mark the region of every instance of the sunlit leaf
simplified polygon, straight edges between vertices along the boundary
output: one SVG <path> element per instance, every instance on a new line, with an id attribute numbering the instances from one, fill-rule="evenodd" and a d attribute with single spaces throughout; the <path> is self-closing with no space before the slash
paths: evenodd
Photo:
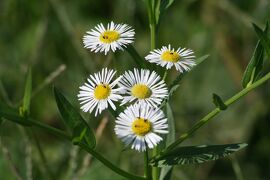
<path id="1" fill-rule="evenodd" d="M 214 93 L 213 96 L 213 102 L 217 108 L 221 109 L 219 110 L 223 110 L 227 109 L 227 105 L 225 105 L 223 101 L 218 95 Z"/>
<path id="2" fill-rule="evenodd" d="M 87 123 L 82 117 L 80 114 L 71 104 L 61 93 L 61 92 L 54 88 L 54 93 L 58 108 L 62 116 L 64 123 L 69 131 L 73 138 L 72 139 L 74 144 L 78 144 L 79 142 L 83 143 L 87 145 L 91 148 L 95 148 L 96 144 L 96 142 L 94 134 L 92 130 Z"/>
<path id="3" fill-rule="evenodd" d="M 23 103 L 21 107 L 20 108 L 20 115 L 24 117 L 29 115 L 30 111 L 30 103 L 31 99 L 32 85 L 32 73 L 31 68 L 29 68 L 27 74 L 25 86 L 24 96 L 23 99 Z"/>
<path id="4" fill-rule="evenodd" d="M 264 47 L 264 49 L 268 56 L 269 59 L 270 57 L 270 40 L 267 33 L 268 33 L 268 23 L 267 21 L 266 27 L 264 31 L 261 29 L 255 24 L 253 24 L 253 26 L 258 37 L 259 37 L 260 41 L 261 42 L 263 47 Z"/>
<path id="5" fill-rule="evenodd" d="M 159 157 L 152 159 L 150 163 L 154 166 L 159 166 L 159 167 L 175 165 L 197 164 L 203 163 L 209 161 L 218 160 L 216 159 L 222 158 L 240 150 L 241 149 L 247 146 L 248 145 L 244 143 L 241 143 L 237 144 L 215 145 L 207 145 L 193 146 L 179 147 L 167 152 Z"/>

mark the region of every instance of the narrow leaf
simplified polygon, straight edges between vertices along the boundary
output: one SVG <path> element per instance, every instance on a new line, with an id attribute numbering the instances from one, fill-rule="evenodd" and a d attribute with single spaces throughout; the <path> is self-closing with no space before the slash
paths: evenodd
<path id="1" fill-rule="evenodd" d="M 32 73 L 31 68 L 29 68 L 27 74 L 25 86 L 25 89 L 24 94 L 22 107 L 20 109 L 20 115 L 23 117 L 25 117 L 29 115 L 30 111 L 30 103 L 31 99 L 32 85 Z"/>
<path id="2" fill-rule="evenodd" d="M 54 92 L 57 105 L 60 112 L 64 121 L 64 123 L 68 129 L 73 138 L 72 139 L 74 144 L 83 143 L 89 146 L 89 148 L 95 148 L 96 144 L 96 142 L 94 134 L 92 130 L 87 123 L 71 104 L 61 93 L 61 92 L 54 88 Z"/>
<path id="3" fill-rule="evenodd" d="M 213 102 L 217 108 L 220 108 L 218 109 L 223 110 L 227 109 L 227 105 L 225 105 L 223 101 L 217 94 L 213 93 Z"/>
<path id="4" fill-rule="evenodd" d="M 268 30 L 268 23 L 267 21 L 266 27 L 264 31 L 257 26 L 257 25 L 253 23 L 253 25 L 254 29 L 257 34 L 257 35 L 259 38 L 264 48 L 264 49 L 268 56 L 269 59 L 270 57 L 270 40 L 267 33 L 269 32 L 267 32 Z"/>
<path id="5" fill-rule="evenodd" d="M 21 117 L 18 110 L 11 108 L 7 105 L 2 103 L 0 103 L 0 117 L 4 118 L 19 124 L 26 126 L 30 126 L 31 124 L 29 122 L 25 121 L 25 118 Z"/>
<path id="6" fill-rule="evenodd" d="M 244 143 L 241 143 L 237 144 L 215 145 L 209 145 L 211 146 L 206 145 L 194 146 L 179 147 L 167 152 L 159 157 L 152 159 L 150 162 L 152 166 L 159 166 L 159 167 L 175 165 L 196 164 L 204 163 L 204 162 L 216 160 L 220 158 L 222 158 L 240 150 L 241 149 L 247 146 L 248 145 Z"/>
<path id="7" fill-rule="evenodd" d="M 172 143 L 175 141 L 175 123 L 173 113 L 171 107 L 169 103 L 167 103 L 166 106 L 166 112 L 168 123 L 169 130 L 169 134 L 167 134 L 166 139 L 166 147 L 167 147 Z M 161 170 L 159 180 L 169 180 L 172 172 L 172 166 L 164 166 L 166 167 L 162 167 Z"/>
<path id="8" fill-rule="evenodd" d="M 158 24 L 160 17 L 161 16 L 162 16 L 166 9 L 170 7 L 174 1 L 175 0 L 158 0 L 156 6 L 155 10 L 156 12 L 155 11 L 156 17 L 156 21 Z"/>
<path id="9" fill-rule="evenodd" d="M 253 55 L 245 71 L 243 76 L 242 83 L 243 88 L 245 88 L 250 85 L 254 83 L 256 80 L 262 69 L 263 65 L 263 58 L 264 50 L 260 41 L 259 41 L 256 47 Z"/>
<path id="10" fill-rule="evenodd" d="M 265 50 L 270 58 L 270 54 L 269 43 L 269 39 L 267 35 L 268 27 L 268 22 L 264 31 L 261 30 L 257 25 L 253 24 L 255 30 L 260 40 L 257 43 L 257 44 L 250 61 L 245 71 L 243 76 L 242 83 L 243 88 L 245 88 L 250 85 L 254 83 L 258 78 L 260 74 L 263 67 L 263 63 L 264 53 Z"/>

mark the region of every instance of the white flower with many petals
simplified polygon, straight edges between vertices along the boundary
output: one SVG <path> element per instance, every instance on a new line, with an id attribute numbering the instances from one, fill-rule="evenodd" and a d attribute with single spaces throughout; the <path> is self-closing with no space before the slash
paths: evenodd
<path id="1" fill-rule="evenodd" d="M 123 47 L 125 47 L 129 44 L 133 42 L 135 33 L 133 29 L 129 26 L 126 24 L 114 24 L 114 22 L 112 22 L 107 25 L 107 29 L 105 29 L 104 25 L 101 23 L 91 30 L 86 32 L 87 33 L 83 38 L 84 47 L 91 50 L 91 51 L 98 52 L 105 52 L 105 56 L 109 51 L 110 49 L 114 52 L 118 49 L 124 50 L 123 49 Z"/>
<path id="2" fill-rule="evenodd" d="M 148 148 L 153 149 L 163 138 L 156 134 L 168 134 L 168 127 L 167 120 L 165 117 L 164 113 L 160 110 L 147 105 L 140 106 L 139 104 L 129 106 L 123 113 L 122 111 L 116 121 L 115 132 L 118 137 L 127 145 L 131 144 L 131 148 L 140 151 L 144 151 Z"/>
<path id="3" fill-rule="evenodd" d="M 155 63 L 163 67 L 166 67 L 166 69 L 171 69 L 172 66 L 175 66 L 176 70 L 181 72 L 182 73 L 185 71 L 189 71 L 192 67 L 196 65 L 196 64 L 194 61 L 195 58 L 194 53 L 192 50 L 184 48 L 179 48 L 175 51 L 170 45 L 168 47 L 164 46 L 160 49 L 156 49 L 150 52 L 150 54 L 145 57 L 146 60 L 152 63 Z"/>
<path id="4" fill-rule="evenodd" d="M 157 107 L 157 105 L 161 104 L 162 100 L 168 96 L 168 90 L 165 83 L 161 78 L 156 72 L 144 69 L 139 70 L 135 68 L 134 71 L 126 71 L 123 76 L 121 80 L 119 82 L 119 86 L 121 87 L 123 95 L 122 105 L 127 103 L 130 102 L 136 102 L 142 105 L 146 103 L 147 104 L 154 107 Z"/>
<path id="5" fill-rule="evenodd" d="M 91 113 L 96 107 L 95 117 L 98 113 L 100 114 L 103 110 L 107 109 L 109 104 L 111 106 L 114 111 L 116 108 L 113 102 L 122 99 L 122 95 L 119 95 L 120 89 L 121 88 L 115 88 L 118 82 L 121 78 L 121 77 L 117 78 L 116 80 L 112 80 L 116 72 L 117 71 L 111 70 L 106 69 L 108 68 L 103 68 L 100 72 L 96 73 L 88 78 L 86 83 L 80 87 L 80 90 L 78 96 L 81 106 L 82 104 L 81 109 L 85 112 L 89 112 Z"/>

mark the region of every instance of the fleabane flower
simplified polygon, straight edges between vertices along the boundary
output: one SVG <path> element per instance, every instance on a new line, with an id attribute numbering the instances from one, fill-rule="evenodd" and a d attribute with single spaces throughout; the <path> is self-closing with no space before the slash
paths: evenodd
<path id="1" fill-rule="evenodd" d="M 174 67 L 175 65 L 176 70 L 182 73 L 185 71 L 189 71 L 192 67 L 196 65 L 196 64 L 194 61 L 195 58 L 194 53 L 192 50 L 184 48 L 180 48 L 180 47 L 176 50 L 173 49 L 175 48 L 171 48 L 171 45 L 168 45 L 168 47 L 164 46 L 160 49 L 156 49 L 150 52 L 150 54 L 145 57 L 146 60 L 152 63 L 155 63 L 163 67 L 166 67 L 166 69 L 171 69 L 173 65 Z"/>
<path id="2" fill-rule="evenodd" d="M 116 124 L 114 129 L 117 136 L 127 145 L 131 145 L 131 148 L 140 151 L 144 151 L 148 148 L 152 149 L 163 139 L 158 134 L 168 134 L 168 127 L 167 120 L 163 112 L 159 109 L 154 108 L 146 104 L 144 105 L 135 104 L 128 107 L 124 112 L 120 113 L 119 117 L 117 117 Z"/>
<path id="3" fill-rule="evenodd" d="M 168 90 L 165 83 L 161 78 L 156 72 L 145 69 L 138 70 L 135 67 L 133 71 L 126 71 L 123 75 L 122 79 L 118 83 L 121 88 L 123 96 L 122 105 L 127 103 L 130 102 L 135 102 L 142 105 L 143 104 L 147 104 L 154 107 L 157 107 L 157 105 L 161 104 L 162 100 L 168 96 Z"/>
<path id="4" fill-rule="evenodd" d="M 133 42 L 135 33 L 133 29 L 129 26 L 126 24 L 116 24 L 112 22 L 107 25 L 107 29 L 105 29 L 104 25 L 101 23 L 91 30 L 86 32 L 86 34 L 83 38 L 84 47 L 95 53 L 100 52 L 105 52 L 105 56 L 109 51 L 110 49 L 114 52 L 118 49 L 123 50 L 123 47 L 125 47 L 129 44 Z"/>
<path id="5" fill-rule="evenodd" d="M 88 78 L 86 83 L 79 88 L 80 90 L 78 96 L 81 105 L 81 109 L 85 112 L 89 112 L 91 113 L 96 107 L 95 115 L 96 117 L 98 113 L 100 114 L 103 110 L 107 109 L 109 105 L 111 106 L 114 111 L 116 108 L 113 101 L 117 101 L 123 98 L 120 94 L 119 96 L 120 88 L 115 88 L 118 82 L 121 78 L 121 76 L 117 78 L 117 79 L 113 81 L 113 78 L 116 72 L 117 71 L 111 70 L 106 69 L 108 68 L 103 68 L 100 72 L 96 73 L 95 73 Z"/>

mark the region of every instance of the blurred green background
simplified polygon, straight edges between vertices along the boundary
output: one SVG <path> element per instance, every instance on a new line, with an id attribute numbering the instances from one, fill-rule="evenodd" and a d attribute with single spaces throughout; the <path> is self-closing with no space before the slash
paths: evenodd
<path id="1" fill-rule="evenodd" d="M 82 39 L 85 32 L 101 22 L 106 23 L 113 21 L 117 23 L 126 23 L 135 28 L 136 33 L 134 46 L 143 57 L 150 51 L 150 40 L 145 0 L 81 0 L 77 1 L 65 0 L 49 0 L 45 1 L 27 0 L 1 0 L 0 5 L 0 100 L 16 108 L 20 105 L 23 94 L 26 73 L 29 65 L 33 68 L 33 87 L 34 95 L 31 106 L 31 116 L 37 120 L 59 128 L 63 128 L 53 95 L 52 90 L 53 84 L 61 89 L 79 110 L 79 104 L 77 98 L 78 88 L 89 74 L 97 71 L 106 66 L 119 69 L 119 73 L 136 66 L 127 52 L 122 51 L 106 56 L 102 54 L 94 54 L 83 48 Z M 161 19 L 158 36 L 158 47 L 171 43 L 175 47 L 187 47 L 193 49 L 198 57 L 207 54 L 211 54 L 209 58 L 184 78 L 179 89 L 174 95 L 171 104 L 176 118 L 177 136 L 184 132 L 214 107 L 211 99 L 212 93 L 216 93 L 225 99 L 230 97 L 241 89 L 241 81 L 242 75 L 256 44 L 257 38 L 250 23 L 254 22 L 262 28 L 266 21 L 270 19 L 270 0 L 176 0 Z M 232 158 L 226 158 L 213 162 L 198 165 L 174 167 L 172 180 L 236 179 L 232 164 L 240 165 L 244 179 L 256 180 L 270 178 L 270 82 L 268 82 L 219 115 L 210 123 L 197 132 L 185 145 L 216 144 L 246 142 L 250 145 Z M 67 142 L 44 131 L 37 128 L 33 130 L 34 137 L 28 138 L 24 130 L 20 127 L 5 120 L 0 127 L 0 180 L 25 179 L 81 179 L 120 180 L 124 178 L 114 173 Z M 122 152 L 123 144 L 113 135 L 114 121 L 106 112 L 96 119 L 86 113 L 82 113 L 92 127 L 99 131 L 98 150 L 105 156 L 123 169 L 139 174 L 143 173 L 143 156 L 135 151 L 127 150 Z M 43 163 L 35 143 L 36 138 L 40 143 L 40 147 L 44 152 L 47 163 Z M 269 58 L 265 60 L 264 72 L 270 72 Z M 170 82 L 177 75 L 174 69 L 170 75 Z"/>

